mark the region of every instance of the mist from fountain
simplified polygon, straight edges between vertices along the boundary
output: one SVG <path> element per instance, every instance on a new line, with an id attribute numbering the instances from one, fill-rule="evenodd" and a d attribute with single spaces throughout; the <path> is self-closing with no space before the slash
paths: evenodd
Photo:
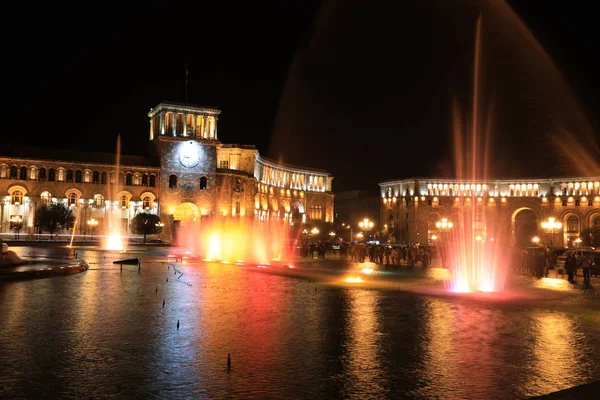
<path id="1" fill-rule="evenodd" d="M 444 258 L 451 271 L 450 290 L 457 292 L 470 292 L 477 291 L 494 292 L 503 290 L 508 268 L 507 233 L 498 230 L 501 225 L 495 223 L 492 216 L 497 215 L 494 189 L 487 186 L 485 182 L 488 177 L 488 168 L 492 151 L 490 147 L 493 121 L 491 105 L 486 108 L 481 94 L 481 82 L 482 56 L 481 52 L 482 18 L 481 13 L 477 19 L 475 35 L 472 97 L 471 112 L 466 118 L 462 116 L 457 101 L 454 102 L 453 128 L 456 173 L 457 179 L 465 183 L 465 190 L 454 199 L 453 226 L 443 237 L 442 243 Z"/>
<path id="2" fill-rule="evenodd" d="M 289 228 L 287 221 L 272 219 L 261 221 L 256 218 L 220 216 L 215 215 L 202 218 L 199 223 L 181 227 L 177 235 L 184 238 L 183 245 L 188 252 L 199 255 L 203 259 L 207 261 L 217 261 L 229 263 L 260 264 L 269 264 L 274 260 L 287 260 L 291 255 Z"/>
<path id="3" fill-rule="evenodd" d="M 108 230 L 107 235 L 103 243 L 103 248 L 106 250 L 125 250 L 124 240 L 121 235 L 121 220 L 119 204 L 117 196 L 120 191 L 120 187 L 119 183 L 120 177 L 121 141 L 120 135 L 117 135 L 117 141 L 115 167 L 114 182 L 109 181 L 109 196 L 110 200 L 106 204 L 108 224 Z"/>

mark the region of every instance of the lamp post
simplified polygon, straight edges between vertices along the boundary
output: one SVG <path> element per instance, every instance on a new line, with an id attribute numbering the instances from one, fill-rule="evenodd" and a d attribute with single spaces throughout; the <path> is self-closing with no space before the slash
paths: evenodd
<path id="1" fill-rule="evenodd" d="M 367 235 L 367 240 L 368 238 L 368 231 L 369 231 L 373 228 L 374 224 L 374 223 L 367 218 L 364 218 L 363 220 L 359 222 L 359 226 Z"/>
<path id="2" fill-rule="evenodd" d="M 92 239 L 95 227 L 99 224 L 99 221 L 94 218 L 90 218 L 87 222 L 87 223 L 90 228 L 90 239 Z"/>
<path id="3" fill-rule="evenodd" d="M 537 246 L 538 244 L 539 246 L 540 238 L 536 236 L 532 238 L 532 242 Z"/>
<path id="4" fill-rule="evenodd" d="M 550 249 L 552 252 L 553 248 L 553 239 L 554 233 L 558 233 L 562 227 L 562 223 L 557 221 L 554 217 L 549 217 L 547 221 L 543 221 L 541 225 L 545 232 L 551 234 L 551 244 Z"/>

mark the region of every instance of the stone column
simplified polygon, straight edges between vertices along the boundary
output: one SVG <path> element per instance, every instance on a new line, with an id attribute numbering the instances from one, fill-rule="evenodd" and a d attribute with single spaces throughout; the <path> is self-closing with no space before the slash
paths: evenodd
<path id="1" fill-rule="evenodd" d="M 213 136 L 214 140 L 217 140 L 217 123 L 218 119 L 215 115 L 214 120 L 214 125 L 213 130 L 214 134 Z"/>
<path id="2" fill-rule="evenodd" d="M 187 136 L 187 113 L 183 113 L 183 136 Z"/>
<path id="3" fill-rule="evenodd" d="M 203 138 L 207 138 L 208 136 L 207 128 L 208 122 L 208 118 L 205 116 L 203 116 L 203 123 L 202 136 Z"/>
<path id="4" fill-rule="evenodd" d="M 192 114 L 192 129 L 193 131 L 191 136 L 195 137 L 196 135 L 196 115 L 194 114 Z"/>
<path id="5" fill-rule="evenodd" d="M 154 136 L 155 120 L 155 116 L 153 116 L 150 120 L 150 140 L 152 140 Z"/>
<path id="6" fill-rule="evenodd" d="M 159 115 L 159 133 L 160 135 L 164 135 L 165 133 L 165 113 L 163 112 L 162 111 Z"/>
<path id="7" fill-rule="evenodd" d="M 176 112 L 172 112 L 172 136 L 176 136 L 177 135 L 176 130 L 177 118 L 177 114 Z"/>

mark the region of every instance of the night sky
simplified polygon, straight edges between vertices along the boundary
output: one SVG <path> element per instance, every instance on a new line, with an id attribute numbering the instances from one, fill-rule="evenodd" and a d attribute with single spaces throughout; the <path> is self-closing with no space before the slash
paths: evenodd
<path id="1" fill-rule="evenodd" d="M 189 77 L 187 102 L 222 108 L 218 134 L 224 143 L 255 144 L 262 154 L 291 163 L 325 168 L 335 175 L 334 189 L 373 188 L 380 180 L 413 176 L 453 176 L 455 172 L 451 137 L 453 100 L 459 105 L 464 116 L 470 107 L 475 20 L 483 11 L 483 110 L 493 110 L 488 173 L 500 177 L 587 173 L 556 149 L 568 132 L 595 157 L 600 62 L 596 55 L 596 18 L 588 2 L 513 0 L 509 2 L 565 75 L 564 83 L 545 56 L 537 53 L 514 19 L 492 1 L 367 2 L 348 0 L 343 1 L 237 2 L 224 1 L 99 3 L 74 2 L 12 5 L 4 9 L 5 21 L 0 27 L 4 39 L 2 87 L 2 142 L 109 152 L 114 151 L 117 134 L 121 134 L 124 153 L 144 154 L 148 138 L 148 110 L 162 100 L 185 101 L 185 66 L 187 61 Z M 588 162 L 590 173 L 598 168 Z"/>

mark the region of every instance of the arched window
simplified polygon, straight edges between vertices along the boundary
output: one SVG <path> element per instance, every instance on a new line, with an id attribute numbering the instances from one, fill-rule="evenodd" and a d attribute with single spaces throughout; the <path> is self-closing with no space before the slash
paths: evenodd
<path id="1" fill-rule="evenodd" d="M 75 193 L 71 193 L 68 198 L 68 202 L 69 206 L 76 206 L 77 202 L 77 194 Z"/>
<path id="2" fill-rule="evenodd" d="M 91 171 L 87 170 L 85 170 L 84 175 L 84 182 L 89 183 L 91 182 Z"/>
<path id="3" fill-rule="evenodd" d="M 104 206 L 104 198 L 101 194 L 97 194 L 95 195 L 94 196 L 94 207 L 99 208 Z"/>
<path id="4" fill-rule="evenodd" d="M 109 183 L 111 184 L 115 184 L 115 174 L 114 172 L 110 172 L 109 177 Z"/>
<path id="5" fill-rule="evenodd" d="M 150 197 L 146 196 L 143 200 L 143 208 L 145 209 L 149 209 L 151 206 L 151 201 Z"/>
<path id="6" fill-rule="evenodd" d="M 130 186 L 132 186 L 133 183 L 132 180 L 133 175 L 131 173 L 127 173 L 126 176 L 126 180 L 125 185 Z"/>
<path id="7" fill-rule="evenodd" d="M 142 186 L 148 186 L 148 175 L 146 174 L 145 173 L 142 177 Z"/>
<path id="8" fill-rule="evenodd" d="M 106 172 L 102 172 L 101 175 L 101 179 L 100 183 L 102 184 L 106 184 L 107 182 L 107 174 Z"/>
<path id="9" fill-rule="evenodd" d="M 127 208 L 128 206 L 128 201 L 127 196 L 123 195 L 122 197 L 121 195 L 120 203 L 122 208 Z"/>
<path id="10" fill-rule="evenodd" d="M 568 217 L 567 222 L 567 232 L 570 233 L 578 233 L 579 231 L 579 219 L 576 215 L 572 215 Z"/>
<path id="11" fill-rule="evenodd" d="M 38 180 L 41 181 L 45 181 L 46 179 L 46 169 L 44 168 L 40 168 L 38 176 Z"/>
<path id="12" fill-rule="evenodd" d="M 13 192 L 12 195 L 11 200 L 12 198 L 12 204 L 18 205 L 23 203 L 23 192 L 19 191 L 21 190 L 17 190 Z"/>
<path id="13" fill-rule="evenodd" d="M 27 167 L 21 167 L 20 170 L 20 180 L 27 180 Z"/>
<path id="14" fill-rule="evenodd" d="M 202 176 L 200 179 L 199 183 L 200 187 L 199 186 L 200 190 L 206 190 L 207 188 L 208 180 L 206 176 Z"/>
<path id="15" fill-rule="evenodd" d="M 12 179 L 18 179 L 18 168 L 16 166 L 12 166 L 10 169 L 10 174 L 9 178 Z"/>
<path id="16" fill-rule="evenodd" d="M 55 180 L 55 170 L 53 169 L 49 169 L 48 174 L 48 181 L 54 182 Z"/>
<path id="17" fill-rule="evenodd" d="M 98 184 L 100 181 L 99 177 L 99 173 L 98 171 L 94 171 L 92 175 L 92 180 L 94 184 Z"/>
<path id="18" fill-rule="evenodd" d="M 50 204 L 51 200 L 51 194 L 47 191 L 45 191 L 40 194 L 41 205 L 46 205 Z"/>
<path id="19" fill-rule="evenodd" d="M 69 182 L 73 182 L 73 171 L 71 170 L 67 170 L 66 177 L 66 181 Z"/>
<path id="20" fill-rule="evenodd" d="M 75 183 L 82 183 L 82 171 L 78 170 L 77 169 L 75 176 Z"/>
<path id="21" fill-rule="evenodd" d="M 151 175 L 150 178 L 149 186 L 151 187 L 155 187 L 156 185 L 156 177 L 155 175 Z"/>
<path id="22" fill-rule="evenodd" d="M 169 176 L 169 188 L 176 188 L 177 186 L 177 176 L 173 174 Z"/>

